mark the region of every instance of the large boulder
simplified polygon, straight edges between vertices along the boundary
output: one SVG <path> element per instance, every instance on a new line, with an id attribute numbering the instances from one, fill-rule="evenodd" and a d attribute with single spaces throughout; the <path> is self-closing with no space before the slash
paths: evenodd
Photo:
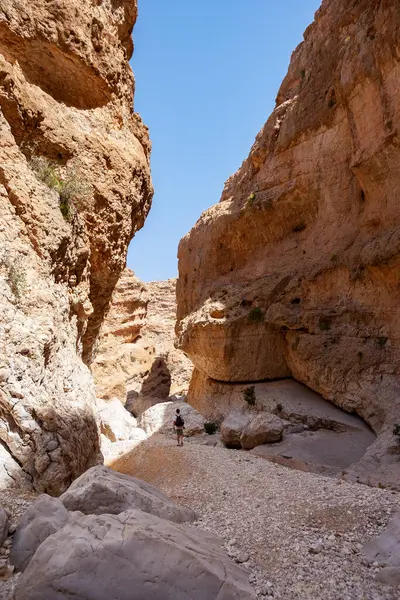
<path id="1" fill-rule="evenodd" d="M 247 415 L 239 413 L 231 413 L 222 423 L 221 428 L 221 432 L 222 440 L 228 448 L 241 448 L 241 436 L 244 430 L 250 422 L 250 417 Z"/>
<path id="2" fill-rule="evenodd" d="M 248 582 L 248 574 L 225 555 L 217 538 L 210 534 L 176 524 L 139 511 L 130 511 L 117 515 L 86 516 L 67 526 L 47 539 L 39 548 L 18 582 L 15 600 L 76 600 L 126 600 L 133 598 L 141 600 L 251 600 L 256 598 Z"/>
<path id="3" fill-rule="evenodd" d="M 17 570 L 24 571 L 37 549 L 45 539 L 82 515 L 82 513 L 70 513 L 61 502 L 57 499 L 44 494 L 40 496 L 36 502 L 25 512 L 14 535 L 10 560 Z"/>
<path id="4" fill-rule="evenodd" d="M 185 422 L 185 428 L 184 432 L 186 436 L 196 435 L 204 432 L 204 426 L 205 420 L 201 414 L 188 404 L 184 402 L 165 402 L 154 405 L 143 413 L 138 419 L 139 426 L 143 428 L 148 435 L 158 432 L 161 433 L 170 433 L 173 429 L 173 423 L 176 409 L 179 408 L 182 416 Z"/>
<path id="5" fill-rule="evenodd" d="M 278 442 L 281 440 L 283 431 L 283 423 L 281 419 L 274 415 L 266 413 L 260 413 L 247 425 L 243 431 L 240 440 L 242 448 L 246 449 L 250 449 L 263 444 Z"/>
<path id="6" fill-rule="evenodd" d="M 98 466 L 90 469 L 73 482 L 69 489 L 59 499 L 69 511 L 81 511 L 85 514 L 118 514 L 130 509 L 138 509 L 165 519 L 181 523 L 195 520 L 196 515 L 192 510 L 178 505 L 152 485 L 128 475 L 122 474 L 103 466 Z"/>
<path id="7" fill-rule="evenodd" d="M 6 538 L 8 534 L 8 530 L 9 522 L 7 513 L 4 508 L 0 505 L 0 546 L 2 545 Z"/>
<path id="8" fill-rule="evenodd" d="M 390 522 L 383 533 L 364 546 L 362 551 L 364 555 L 371 563 L 378 562 L 380 566 L 387 567 L 395 567 L 400 568 L 400 512 L 398 512 Z"/>
<path id="9" fill-rule="evenodd" d="M 127 440 L 135 438 L 135 429 L 137 426 L 137 422 L 130 412 L 124 408 L 123 404 L 116 398 L 106 401 L 102 399 L 97 399 L 96 403 L 97 407 L 97 411 L 100 421 L 101 432 L 112 442 Z"/>
<path id="10" fill-rule="evenodd" d="M 114 461 L 122 456 L 131 452 L 145 441 L 147 437 L 143 429 L 139 428 L 135 428 L 132 433 L 132 437 L 128 440 L 123 440 L 115 442 L 111 442 L 107 437 L 101 434 L 101 450 L 104 457 L 104 465 L 112 465 Z"/>

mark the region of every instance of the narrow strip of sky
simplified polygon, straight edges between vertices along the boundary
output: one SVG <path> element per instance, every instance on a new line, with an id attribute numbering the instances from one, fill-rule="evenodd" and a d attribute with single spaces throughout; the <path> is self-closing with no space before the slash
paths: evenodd
<path id="1" fill-rule="evenodd" d="M 152 209 L 143 229 L 136 235 L 130 247 L 128 264 L 144 282 L 177 276 L 177 248 L 179 241 L 190 229 L 205 209 L 218 202 L 225 181 L 240 165 L 247 155 L 256 135 L 274 108 L 276 94 L 287 69 L 292 51 L 302 39 L 303 31 L 312 20 L 321 0 L 203 0 L 199 2 L 184 0 L 139 0 L 139 19 L 134 31 L 135 51 L 132 64 L 136 80 L 135 108 L 149 127 L 153 146 L 152 157 L 152 173 L 155 192 Z"/>

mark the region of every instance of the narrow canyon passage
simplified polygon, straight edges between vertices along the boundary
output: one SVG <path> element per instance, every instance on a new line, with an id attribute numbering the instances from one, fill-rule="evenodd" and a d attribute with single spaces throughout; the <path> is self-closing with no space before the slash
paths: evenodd
<path id="1" fill-rule="evenodd" d="M 259 2 L 259 9 L 231 0 L 142 4 L 151 21 L 138 25 L 138 60 L 164 59 L 155 86 L 137 63 L 138 88 L 147 86 L 149 104 L 154 103 L 158 125 L 150 132 L 134 106 L 135 80 L 130 61 L 134 48 L 132 34 L 138 15 L 138 0 L 0 0 L 0 600 L 398 600 L 400 596 L 400 21 L 399 0 L 323 0 L 291 58 L 276 99 L 245 160 L 235 157 L 240 168 L 223 184 L 230 139 L 218 134 L 218 120 L 226 116 L 229 130 L 240 138 L 261 103 L 263 123 L 268 113 L 263 83 L 271 77 L 260 42 L 277 33 L 274 62 L 284 37 L 312 1 Z M 129 266 L 128 247 L 150 213 L 154 192 L 152 176 L 160 198 L 169 184 L 173 192 L 163 198 L 162 233 L 174 231 L 173 268 L 156 281 L 142 281 Z M 134 270 L 172 253 L 150 221 L 146 226 L 152 252 L 135 256 Z M 215 75 L 216 51 L 224 55 L 230 69 Z M 250 86 L 245 86 L 245 74 L 262 57 Z M 220 198 L 199 184 L 214 182 L 223 190 Z M 151 57 L 140 43 L 141 35 L 150 39 Z M 196 102 L 186 102 L 185 91 L 193 88 Z M 204 83 L 210 71 L 214 85 L 210 94 Z M 232 51 L 241 46 L 243 60 L 237 62 Z M 180 231 L 182 214 L 192 219 Z M 194 18 L 192 29 L 185 25 L 189 13 Z M 178 90 L 172 111 L 168 100 Z"/>

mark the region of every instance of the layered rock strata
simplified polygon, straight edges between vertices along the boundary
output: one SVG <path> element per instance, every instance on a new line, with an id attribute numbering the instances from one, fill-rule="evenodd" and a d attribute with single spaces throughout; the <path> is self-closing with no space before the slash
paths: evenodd
<path id="1" fill-rule="evenodd" d="M 109 399 L 116 397 L 125 402 L 127 394 L 146 408 L 157 400 L 166 400 L 172 394 L 182 394 L 187 392 L 192 371 L 192 364 L 182 352 L 174 347 L 176 314 L 175 279 L 143 284 L 130 269 L 125 269 L 114 291 L 109 312 L 103 325 L 95 359 L 92 368 L 98 397 Z"/>
<path id="2" fill-rule="evenodd" d="M 350 476 L 372 484 L 400 485 L 400 465 L 390 453 L 394 443 L 393 424 L 400 419 L 400 279 L 400 214 L 398 209 L 399 165 L 400 24 L 397 1 L 325 0 L 293 55 L 287 75 L 278 93 L 276 108 L 257 137 L 249 155 L 237 173 L 227 181 L 219 204 L 206 211 L 179 246 L 179 278 L 177 287 L 179 343 L 198 369 L 197 383 L 208 379 L 223 382 L 259 381 L 293 376 L 338 406 L 362 416 L 380 436 Z"/>
<path id="3" fill-rule="evenodd" d="M 131 33 L 137 14 L 137 2 L 125 0 L 118 3 L 62 0 L 58 2 L 0 0 L 0 261 L 0 440 L 16 464 L 4 485 L 22 473 L 40 490 L 56 493 L 66 488 L 73 479 L 99 459 L 99 436 L 94 410 L 95 393 L 91 376 L 81 357 L 89 364 L 95 340 L 114 287 L 125 264 L 127 246 L 135 231 L 142 226 L 151 203 L 152 189 L 149 172 L 149 143 L 147 130 L 133 111 L 133 76 L 128 63 L 133 48 Z"/>

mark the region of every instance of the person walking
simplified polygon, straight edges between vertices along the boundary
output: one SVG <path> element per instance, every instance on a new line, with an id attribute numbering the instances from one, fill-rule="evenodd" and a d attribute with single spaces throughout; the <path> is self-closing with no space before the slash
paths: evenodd
<path id="1" fill-rule="evenodd" d="M 183 438 L 184 420 L 181 415 L 179 410 L 181 409 L 177 408 L 175 413 L 175 417 L 173 423 L 175 431 L 177 435 L 177 445 L 179 446 L 183 446 Z"/>

